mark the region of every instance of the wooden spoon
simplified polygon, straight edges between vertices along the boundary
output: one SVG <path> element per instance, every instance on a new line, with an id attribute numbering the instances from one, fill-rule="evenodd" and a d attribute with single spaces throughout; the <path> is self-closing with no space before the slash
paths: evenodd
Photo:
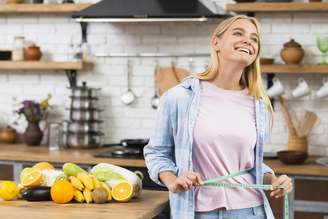
<path id="1" fill-rule="evenodd" d="M 313 112 L 309 111 L 306 111 L 303 122 L 302 121 L 301 128 L 302 134 L 305 136 L 307 136 L 310 132 L 313 127 L 319 124 L 320 120 L 318 116 Z"/>
<path id="2" fill-rule="evenodd" d="M 291 117 L 287 107 L 286 106 L 282 97 L 280 95 L 279 97 L 279 101 L 281 106 L 281 110 L 283 114 L 285 120 L 287 124 L 288 129 L 290 133 L 290 135 L 299 136 L 300 133 L 297 133 Z"/>

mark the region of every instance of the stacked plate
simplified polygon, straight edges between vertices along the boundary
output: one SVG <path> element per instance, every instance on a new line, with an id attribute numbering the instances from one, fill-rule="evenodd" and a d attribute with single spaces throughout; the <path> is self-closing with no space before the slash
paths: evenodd
<path id="1" fill-rule="evenodd" d="M 103 134 L 100 129 L 100 124 L 103 121 L 99 119 L 102 110 L 97 108 L 97 104 L 98 100 L 97 93 L 100 89 L 92 88 L 88 87 L 86 82 L 83 82 L 82 86 L 71 87 L 71 105 L 69 109 L 70 111 L 70 119 L 63 124 L 65 124 L 64 128 L 65 132 L 64 133 L 66 141 L 66 145 L 69 147 L 80 148 L 88 148 L 97 147 L 101 145 L 101 138 Z"/>

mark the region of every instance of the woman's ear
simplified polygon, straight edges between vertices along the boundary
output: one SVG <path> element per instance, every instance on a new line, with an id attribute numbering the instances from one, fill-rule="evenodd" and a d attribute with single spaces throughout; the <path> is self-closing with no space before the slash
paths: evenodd
<path id="1" fill-rule="evenodd" d="M 212 47 L 218 52 L 220 52 L 219 43 L 219 41 L 218 36 L 217 38 L 216 36 L 212 38 Z"/>

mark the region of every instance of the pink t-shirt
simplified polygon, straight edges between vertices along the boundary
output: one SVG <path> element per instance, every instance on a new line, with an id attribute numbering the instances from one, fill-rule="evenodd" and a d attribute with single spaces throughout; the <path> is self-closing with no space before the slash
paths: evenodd
<path id="1" fill-rule="evenodd" d="M 233 173 L 250 168 L 254 166 L 254 149 L 256 142 L 256 129 L 253 97 L 248 95 L 248 89 L 238 90 L 228 90 L 220 88 L 210 82 L 201 80 L 200 106 L 193 134 L 193 144 L 192 155 L 194 171 L 199 172 L 204 180 Z M 196 211 L 210 211 L 219 208 L 224 208 L 227 210 L 254 207 L 263 204 L 263 200 L 259 191 L 255 189 L 207 187 L 196 187 L 195 199 L 196 201 Z M 246 183 L 251 184 L 255 183 L 255 179 L 250 174 L 246 174 L 227 180 L 233 183 Z"/>

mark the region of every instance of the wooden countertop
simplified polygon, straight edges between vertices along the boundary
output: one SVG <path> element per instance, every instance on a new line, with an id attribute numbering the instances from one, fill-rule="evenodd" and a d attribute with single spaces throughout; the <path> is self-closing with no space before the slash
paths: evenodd
<path id="1" fill-rule="evenodd" d="M 9 145 L 7 144 L 0 144 L 0 160 L 5 161 L 21 161 L 32 162 L 47 161 L 55 163 L 73 162 L 79 164 L 96 164 L 102 162 L 106 162 L 121 166 L 145 167 L 145 162 L 141 159 L 106 158 L 97 158 L 92 155 L 101 152 L 111 150 L 111 148 L 87 149 L 70 149 L 55 151 L 49 151 L 47 147 L 43 146 L 28 146 L 20 144 Z M 275 171 L 275 173 L 282 174 L 298 175 L 319 176 L 328 176 L 328 167 L 319 165 L 314 162 L 315 157 L 309 157 L 305 163 L 301 165 L 286 165 L 275 159 L 267 159 L 263 161 Z"/>
<path id="2" fill-rule="evenodd" d="M 145 167 L 145 161 L 142 159 L 104 158 L 93 157 L 94 155 L 102 152 L 112 150 L 113 147 L 102 148 L 92 149 L 67 149 L 54 151 L 50 151 L 47 146 L 27 146 L 23 144 L 0 144 L 0 160 L 7 161 L 28 161 L 33 162 L 46 161 L 56 163 L 60 163 L 71 162 L 79 164 L 99 164 L 97 163 L 105 162 L 120 166 Z"/>
<path id="3" fill-rule="evenodd" d="M 283 164 L 280 160 L 274 159 L 267 159 L 263 162 L 273 169 L 275 173 L 280 174 L 298 175 L 313 176 L 327 176 L 328 178 L 328 167 L 317 164 L 316 164 L 314 160 L 319 157 L 314 156 L 310 156 L 305 162 L 304 164 L 300 165 L 289 165 Z"/>
<path id="4" fill-rule="evenodd" d="M 38 219 L 73 219 L 71 218 L 88 219 L 92 218 L 99 219 L 150 219 L 160 213 L 164 208 L 168 202 L 168 192 L 160 191 L 143 190 L 141 197 L 134 199 L 127 203 L 112 202 L 104 204 L 82 204 L 78 203 L 58 204 L 49 201 L 43 202 L 28 202 L 24 200 L 12 201 L 0 201 L 0 218 L 21 219 L 29 218 Z"/>

